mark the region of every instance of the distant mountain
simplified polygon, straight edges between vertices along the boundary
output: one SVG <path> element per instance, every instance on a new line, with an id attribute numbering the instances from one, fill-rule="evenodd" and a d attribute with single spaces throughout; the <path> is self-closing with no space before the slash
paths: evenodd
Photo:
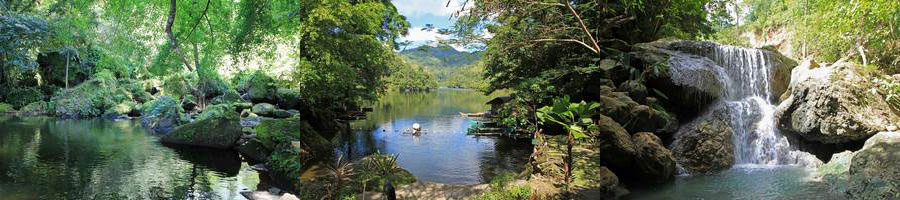
<path id="1" fill-rule="evenodd" d="M 400 54 L 407 58 L 410 61 L 425 67 L 431 67 L 442 68 L 446 67 L 453 68 L 465 66 L 473 64 L 481 58 L 481 52 L 466 52 L 458 51 L 454 48 L 446 45 L 434 46 L 423 45 L 419 47 L 402 51 Z"/>

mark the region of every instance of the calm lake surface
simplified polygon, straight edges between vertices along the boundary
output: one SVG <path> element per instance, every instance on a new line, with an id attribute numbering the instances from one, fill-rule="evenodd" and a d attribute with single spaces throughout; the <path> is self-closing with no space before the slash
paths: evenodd
<path id="1" fill-rule="evenodd" d="M 533 149 L 529 141 L 490 137 L 479 137 L 467 135 L 467 129 L 475 122 L 471 119 L 461 116 L 459 112 L 483 112 L 491 108 L 484 103 L 499 95 L 486 96 L 479 92 L 470 90 L 440 89 L 432 92 L 408 94 L 400 93 L 389 93 L 383 96 L 381 100 L 373 105 L 374 112 L 368 114 L 365 120 L 354 121 L 351 125 L 356 130 L 352 135 L 335 138 L 343 145 L 339 149 L 354 159 L 376 152 L 399 155 L 398 163 L 422 181 L 451 184 L 468 184 L 481 183 L 502 172 L 521 172 Z M 402 133 L 415 123 L 420 124 L 426 133 L 420 136 L 416 136 Z"/>
<path id="2" fill-rule="evenodd" d="M 50 118 L 22 118 L 0 115 L 0 199 L 9 200 L 40 199 L 245 199 L 237 192 L 256 186 L 259 181 L 258 174 L 242 163 L 236 152 L 228 152 L 166 147 L 160 144 L 157 137 L 150 134 L 136 122 L 127 121 L 79 120 L 62 121 Z"/>
<path id="3" fill-rule="evenodd" d="M 267 189 L 267 184 L 233 151 L 213 150 L 162 145 L 159 140 L 135 121 L 77 120 L 59 120 L 51 118 L 24 118 L 0 115 L 0 200 L 57 199 L 245 199 L 238 193 L 246 190 Z M 482 138 L 466 135 L 466 130 L 474 121 L 460 116 L 458 112 L 482 112 L 489 108 L 484 103 L 492 98 L 475 91 L 443 89 L 432 92 L 415 94 L 390 93 L 372 105 L 375 111 L 368 114 L 368 119 L 351 122 L 356 131 L 333 139 L 338 150 L 354 160 L 377 151 L 399 155 L 398 163 L 423 181 L 458 184 L 465 183 L 479 183 L 505 171 L 520 172 L 531 152 L 529 141 L 516 141 L 493 138 Z M 401 133 L 403 129 L 409 128 L 414 123 L 420 123 L 428 133 L 417 137 Z"/>

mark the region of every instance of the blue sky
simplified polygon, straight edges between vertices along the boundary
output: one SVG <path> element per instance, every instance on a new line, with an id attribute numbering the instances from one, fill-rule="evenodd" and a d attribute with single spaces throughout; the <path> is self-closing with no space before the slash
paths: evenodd
<path id="1" fill-rule="evenodd" d="M 392 0 L 393 3 L 402 15 L 406 16 L 411 26 L 409 30 L 409 34 L 402 39 L 413 41 L 413 44 L 407 48 L 412 48 L 426 44 L 438 38 L 447 37 L 433 32 L 420 30 L 427 24 L 433 24 L 439 28 L 449 28 L 453 23 L 450 18 L 452 14 L 459 10 L 460 0 L 451 0 L 449 8 L 447 5 L 447 0 Z"/>

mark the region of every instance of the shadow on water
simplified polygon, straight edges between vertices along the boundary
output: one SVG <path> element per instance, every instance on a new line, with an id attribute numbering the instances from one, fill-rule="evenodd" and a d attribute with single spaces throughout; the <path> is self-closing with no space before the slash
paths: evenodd
<path id="1" fill-rule="evenodd" d="M 136 122 L 127 121 L 79 120 L 62 121 L 49 118 L 25 118 L 0 116 L 0 199 L 8 200 L 31 199 L 244 199 L 237 192 L 258 184 L 259 179 L 257 174 L 241 163 L 236 153 L 213 150 L 165 147 L 158 142 L 158 138 L 151 135 Z"/>
<path id="2" fill-rule="evenodd" d="M 441 89 L 432 92 L 407 94 L 403 93 L 389 93 L 383 96 L 381 100 L 371 105 L 375 111 L 367 114 L 367 119 L 353 122 L 354 132 L 336 137 L 339 151 L 347 157 L 357 159 L 377 151 L 399 155 L 398 163 L 423 181 L 453 184 L 465 184 L 480 183 L 502 172 L 518 172 L 522 170 L 532 149 L 529 141 L 520 141 L 504 138 L 478 137 L 467 135 L 467 129 L 474 123 L 471 119 L 460 116 L 459 112 L 484 112 L 490 108 L 485 103 L 497 95 L 487 96 L 476 91 L 466 90 Z M 427 133 L 417 136 L 402 133 L 416 123 L 420 124 Z"/>

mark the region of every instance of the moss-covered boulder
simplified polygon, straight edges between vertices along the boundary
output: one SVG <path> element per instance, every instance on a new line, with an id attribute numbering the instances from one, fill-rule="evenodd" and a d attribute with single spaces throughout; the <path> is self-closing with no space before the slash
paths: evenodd
<path id="1" fill-rule="evenodd" d="M 64 119 L 81 119 L 98 117 L 122 103 L 134 101 L 133 96 L 129 91 L 127 87 L 129 80 L 116 80 L 107 73 L 100 72 L 97 78 L 89 80 L 73 88 L 56 93 L 51 99 L 50 104 L 54 115 Z"/>
<path id="2" fill-rule="evenodd" d="M 264 147 L 261 142 L 257 139 L 251 139 L 243 144 L 242 144 L 236 148 L 244 159 L 253 163 L 262 163 L 267 162 L 269 157 L 271 153 L 271 150 Z"/>
<path id="3" fill-rule="evenodd" d="M 258 115 L 268 117 L 274 117 L 275 111 L 277 109 L 274 105 L 267 103 L 261 103 L 254 105 L 252 109 L 252 112 L 257 114 Z"/>
<path id="4" fill-rule="evenodd" d="M 142 125 L 154 131 L 154 132 L 163 134 L 168 133 L 175 129 L 176 126 L 182 124 L 181 116 L 184 112 L 175 99 L 167 96 L 162 96 L 155 100 L 145 103 L 142 113 L 141 121 Z"/>
<path id="5" fill-rule="evenodd" d="M 208 106 L 201 111 L 201 113 L 196 115 L 194 119 L 196 121 L 204 120 L 206 119 L 220 117 L 233 113 L 237 113 L 234 106 L 230 104 L 216 104 L 218 105 L 214 105 Z"/>
<path id="6" fill-rule="evenodd" d="M 280 177 L 298 177 L 305 171 L 311 167 L 324 161 L 330 161 L 334 156 L 334 150 L 332 145 L 329 141 L 322 137 L 307 123 L 297 118 L 286 119 L 266 120 L 256 127 L 257 139 L 261 142 L 263 147 L 272 150 L 272 154 L 269 158 L 271 170 Z"/>
<path id="7" fill-rule="evenodd" d="M 20 115 L 29 116 L 35 116 L 48 114 L 48 110 L 47 110 L 49 106 L 47 102 L 43 101 L 37 101 L 39 102 L 35 102 L 31 103 L 20 109 L 19 113 Z"/>
<path id="8" fill-rule="evenodd" d="M 4 103 L 0 103 L 0 113 L 7 113 L 16 112 L 12 105 Z"/>
<path id="9" fill-rule="evenodd" d="M 301 104 L 301 96 L 300 91 L 291 89 L 283 88 L 277 88 L 275 94 L 276 102 L 278 107 L 286 109 L 296 109 L 300 108 Z"/>
<path id="10" fill-rule="evenodd" d="M 140 105 L 135 102 L 129 101 L 120 103 L 105 111 L 103 115 L 103 119 L 125 119 L 131 116 L 136 116 L 136 113 L 141 113 L 136 111 L 140 109 Z"/>
<path id="11" fill-rule="evenodd" d="M 243 135 L 237 113 L 230 112 L 222 115 L 209 118 L 181 126 L 177 128 L 172 132 L 162 137 L 162 142 L 167 143 L 174 144 L 198 146 L 223 149 L 228 149 L 234 147 L 237 140 Z"/>

